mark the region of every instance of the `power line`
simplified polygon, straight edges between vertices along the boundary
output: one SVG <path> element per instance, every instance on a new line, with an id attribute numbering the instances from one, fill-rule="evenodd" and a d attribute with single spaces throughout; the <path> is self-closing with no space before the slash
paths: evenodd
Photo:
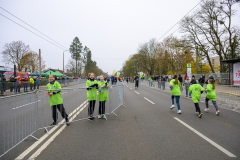
<path id="1" fill-rule="evenodd" d="M 66 48 L 66 47 L 57 42 L 45 34 L 41 32 L 27 23 L 19 18 L 8 11 L 1 7 L 0 8 L 11 15 L 19 20 L 33 29 L 45 36 L 53 41 L 59 45 L 65 48 Z"/>
<path id="2" fill-rule="evenodd" d="M 182 21 L 182 19 L 183 19 L 193 10 L 204 0 L 200 0 L 200 2 L 196 5 L 183 17 L 173 26 L 165 33 L 164 34 L 164 35 L 160 37 L 157 41 L 164 37 L 167 33 L 175 27 L 178 23 Z M 173 33 L 177 31 L 180 27 L 178 29 L 173 32 Z"/>
<path id="3" fill-rule="evenodd" d="M 32 33 L 47 41 L 57 47 L 63 50 L 65 49 L 55 44 L 41 36 L 34 32 L 25 27 L 11 19 L 0 13 L 0 15 L 9 20 L 18 25 Z"/>

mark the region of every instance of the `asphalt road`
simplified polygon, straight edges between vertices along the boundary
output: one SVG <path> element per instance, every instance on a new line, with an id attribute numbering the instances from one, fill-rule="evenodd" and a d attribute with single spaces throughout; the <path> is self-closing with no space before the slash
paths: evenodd
<path id="1" fill-rule="evenodd" d="M 238 112 L 234 112 L 223 107 L 219 106 L 221 111 L 220 116 L 215 116 L 215 108 L 210 104 L 210 113 L 203 113 L 203 116 L 200 120 L 195 113 L 195 108 L 191 99 L 181 97 L 180 102 L 182 113 L 181 115 L 177 114 L 177 109 L 170 110 L 171 103 L 170 94 L 143 86 L 135 91 L 133 83 L 124 86 L 124 101 L 128 107 L 119 107 L 115 112 L 118 116 L 111 114 L 107 120 L 100 119 L 96 119 L 92 122 L 85 120 L 75 122 L 66 127 L 62 126 L 59 127 L 38 145 L 27 153 L 22 159 L 28 159 L 30 158 L 42 160 L 49 159 L 71 159 L 112 159 L 184 159 L 239 159 L 240 155 L 240 141 L 239 137 L 240 133 L 240 117 Z M 15 159 L 36 142 L 33 138 L 28 138 L 17 147 L 1 158 L 3 159 Z M 67 93 L 63 101 L 72 102 L 72 105 L 68 104 L 70 106 L 78 105 L 84 103 L 84 98 L 74 103 L 73 96 Z M 79 116 L 71 118 L 77 119 L 87 113 L 87 102 L 79 112 Z M 46 133 L 41 130 L 36 135 L 38 138 L 43 137 Z M 203 112 L 205 107 L 204 103 L 200 103 L 200 107 Z M 82 92 L 80 90 L 79 95 L 86 95 L 86 91 Z M 229 156 L 237 156 L 232 158 Z"/>

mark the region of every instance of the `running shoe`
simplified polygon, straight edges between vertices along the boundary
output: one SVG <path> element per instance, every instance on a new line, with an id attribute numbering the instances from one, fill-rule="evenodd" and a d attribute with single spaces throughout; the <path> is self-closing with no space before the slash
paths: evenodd
<path id="1" fill-rule="evenodd" d="M 203 114 L 201 114 L 203 113 L 199 114 L 199 118 L 201 118 Z"/>
<path id="2" fill-rule="evenodd" d="M 98 115 L 98 119 L 101 119 L 103 117 L 100 115 Z"/>
<path id="3" fill-rule="evenodd" d="M 208 112 L 209 110 L 209 108 L 207 108 L 203 111 Z"/>
<path id="4" fill-rule="evenodd" d="M 173 105 L 169 108 L 172 109 L 176 107 Z"/>
<path id="5" fill-rule="evenodd" d="M 102 116 L 103 119 L 106 119 L 106 117 L 104 113 Z"/>
<path id="6" fill-rule="evenodd" d="M 91 121 L 93 120 L 92 117 L 89 117 L 88 120 Z"/>
<path id="7" fill-rule="evenodd" d="M 220 113 L 220 111 L 218 109 L 216 112 L 216 115 L 219 115 Z"/>
<path id="8" fill-rule="evenodd" d="M 51 125 L 52 126 L 57 125 L 58 124 L 55 120 Z"/>
<path id="9" fill-rule="evenodd" d="M 177 113 L 180 114 L 181 114 L 181 110 L 178 110 Z"/>

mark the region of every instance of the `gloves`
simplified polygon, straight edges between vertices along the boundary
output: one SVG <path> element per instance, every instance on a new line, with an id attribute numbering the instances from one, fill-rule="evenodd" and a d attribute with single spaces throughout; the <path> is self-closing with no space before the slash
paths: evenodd
<path id="1" fill-rule="evenodd" d="M 173 89 L 173 85 L 171 83 L 170 87 L 171 91 Z"/>

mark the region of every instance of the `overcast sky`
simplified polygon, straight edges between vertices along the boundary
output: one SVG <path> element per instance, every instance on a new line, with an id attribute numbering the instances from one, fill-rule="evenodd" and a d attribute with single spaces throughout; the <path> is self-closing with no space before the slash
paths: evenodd
<path id="1" fill-rule="evenodd" d="M 17 0 L 0 0 L 0 6 L 26 22 L 64 46 L 68 49 L 71 43 L 76 36 L 79 38 L 83 45 L 88 47 L 92 52 L 92 59 L 96 61 L 98 66 L 104 71 L 110 74 L 115 70 L 120 70 L 123 63 L 127 60 L 130 55 L 135 53 L 139 43 L 143 43 L 152 38 L 159 38 L 197 4 L 201 0 L 172 0 L 170 1 L 156 0 L 73 0 Z M 30 46 L 31 50 L 37 52 L 41 49 L 43 58 L 46 62 L 47 68 L 59 69 L 63 69 L 63 58 L 62 56 L 63 50 L 42 39 L 5 18 L 0 15 L 0 52 L 2 52 L 4 44 L 14 41 L 21 41 Z M 9 14 L 0 9 L 0 13 L 8 17 L 36 33 L 38 33 Z M 234 7 L 238 10 L 238 14 L 235 18 L 235 24 L 239 24 L 240 16 L 239 12 L 240 6 L 238 5 Z M 65 52 L 65 65 L 70 57 L 70 52 Z M 2 61 L 2 55 L 0 55 L 0 66 L 6 63 Z M 177 26 L 165 36 L 167 36 L 177 29 Z M 173 34 L 178 36 L 178 33 Z"/>

